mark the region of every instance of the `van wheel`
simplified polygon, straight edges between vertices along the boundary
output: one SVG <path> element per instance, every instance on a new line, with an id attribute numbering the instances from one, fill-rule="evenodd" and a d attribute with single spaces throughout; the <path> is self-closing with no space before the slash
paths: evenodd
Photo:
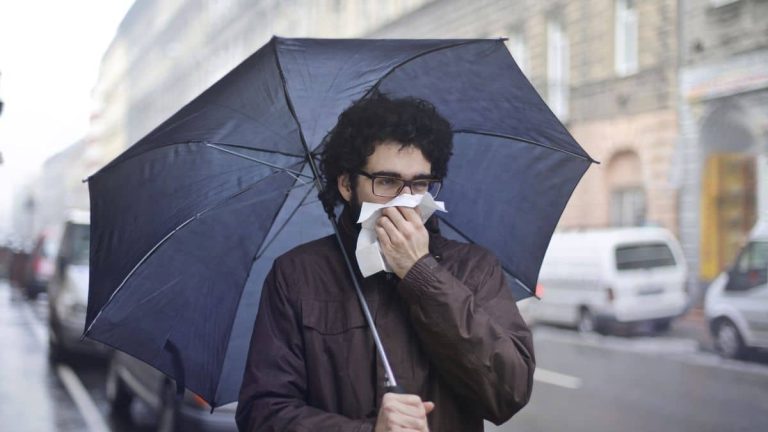
<path id="1" fill-rule="evenodd" d="M 179 417 L 179 403 L 176 399 L 175 386 L 169 382 L 164 386 L 160 408 L 157 423 L 157 432 L 180 432 Z"/>
<path id="2" fill-rule="evenodd" d="M 54 337 L 49 334 L 48 347 L 48 358 L 49 362 L 53 365 L 62 364 L 68 364 L 72 361 L 72 356 L 70 352 L 59 342 L 54 339 Z"/>
<path id="3" fill-rule="evenodd" d="M 577 330 L 581 333 L 585 334 L 588 333 L 592 333 L 596 331 L 597 327 L 595 319 L 592 313 L 586 308 L 582 308 L 580 312 L 579 319 L 577 323 Z"/>
<path id="4" fill-rule="evenodd" d="M 106 381 L 106 395 L 110 405 L 111 413 L 115 416 L 125 419 L 130 419 L 131 415 L 130 410 L 133 398 L 132 394 L 118 374 L 114 366 L 110 363 Z"/>
<path id="5" fill-rule="evenodd" d="M 713 331 L 714 345 L 716 350 L 722 357 L 731 359 L 742 358 L 746 355 L 746 348 L 744 344 L 743 339 L 739 332 L 738 328 L 729 319 L 721 319 L 714 324 Z"/>

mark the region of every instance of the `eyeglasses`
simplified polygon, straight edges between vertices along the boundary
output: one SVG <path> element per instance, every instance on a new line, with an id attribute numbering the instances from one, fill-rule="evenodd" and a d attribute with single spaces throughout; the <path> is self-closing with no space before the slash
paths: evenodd
<path id="1" fill-rule="evenodd" d="M 374 195 L 384 197 L 395 197 L 399 195 L 406 186 L 410 188 L 412 194 L 424 194 L 428 192 L 434 197 L 437 197 L 442 185 L 441 180 L 433 179 L 426 179 L 404 180 L 400 178 L 388 176 L 374 175 L 361 171 L 357 171 L 357 174 L 362 175 L 372 180 L 372 191 Z"/>

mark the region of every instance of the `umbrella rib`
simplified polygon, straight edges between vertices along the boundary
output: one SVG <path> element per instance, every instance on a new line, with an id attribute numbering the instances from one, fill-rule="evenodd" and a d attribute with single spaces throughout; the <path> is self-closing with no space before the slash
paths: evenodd
<path id="1" fill-rule="evenodd" d="M 292 219 L 297 212 L 303 205 L 313 188 L 309 187 L 307 191 L 302 199 L 289 215 L 282 225 L 278 229 L 272 238 L 261 248 L 261 252 L 258 253 L 254 259 L 254 261 L 260 259 L 266 251 L 274 242 L 283 230 Z"/>
<path id="2" fill-rule="evenodd" d="M 277 154 L 304 159 L 304 156 L 280 151 L 266 149 L 255 147 L 251 147 L 239 145 L 214 142 L 199 140 L 189 140 L 185 141 L 179 141 L 165 144 L 131 156 L 120 161 L 120 164 L 153 151 L 162 149 L 173 146 L 186 144 L 207 145 L 213 144 L 221 146 L 238 148 L 257 151 L 261 152 Z M 98 170 L 98 171 L 84 179 L 83 182 L 88 182 L 92 178 L 113 167 L 116 166 L 115 161 L 121 157 L 122 155 L 117 158 Z"/>
<path id="3" fill-rule="evenodd" d="M 510 135 L 484 131 L 469 129 L 460 129 L 452 131 L 456 134 L 470 134 L 488 136 L 518 141 L 565 153 L 593 163 L 600 163 L 589 157 L 570 151 L 540 143 L 535 141 Z"/>
<path id="4" fill-rule="evenodd" d="M 513 272 L 500 263 L 502 270 L 509 274 L 514 280 L 518 284 L 522 287 L 528 292 L 535 297 L 536 297 L 535 293 L 515 276 Z M 473 240 L 453 224 L 442 218 L 439 219 L 447 225 L 458 234 L 471 244 L 476 244 Z"/>
<path id="5" fill-rule="evenodd" d="M 251 147 L 242 145 L 225 143 L 209 141 L 190 141 L 190 143 L 196 143 L 213 144 L 218 145 L 224 147 L 229 147 L 242 149 L 247 150 L 254 150 L 259 152 L 275 154 L 304 159 L 306 156 L 286 152 L 255 147 Z"/>
<path id="6" fill-rule="evenodd" d="M 361 99 L 368 97 L 372 93 L 377 90 L 384 80 L 392 74 L 397 69 L 406 64 L 419 58 L 441 50 L 452 48 L 469 44 L 488 42 L 488 40 L 482 39 L 478 40 L 468 40 L 429 49 L 414 55 L 395 65 L 380 78 L 377 81 L 363 96 Z"/>
<path id="7" fill-rule="evenodd" d="M 298 171 L 291 170 L 287 168 L 283 167 L 258 159 L 230 150 L 221 147 L 213 144 L 206 143 L 205 146 L 228 153 L 251 161 L 256 162 L 275 169 L 279 170 L 288 174 L 298 181 L 301 181 L 299 177 L 304 177 L 312 179 L 312 177 L 302 173 Z"/>
<path id="8" fill-rule="evenodd" d="M 267 179 L 272 175 L 262 178 L 241 190 L 227 197 L 205 209 L 197 213 L 185 221 L 175 228 L 165 236 L 142 257 L 129 273 L 125 277 L 101 308 L 88 327 L 83 334 L 87 335 L 102 313 L 111 302 L 126 283 L 141 266 L 145 262 L 153 255 L 155 251 L 177 232 L 192 222 L 198 219 L 204 214 L 235 198 L 252 189 Z M 274 174 L 285 173 L 282 171 Z"/>

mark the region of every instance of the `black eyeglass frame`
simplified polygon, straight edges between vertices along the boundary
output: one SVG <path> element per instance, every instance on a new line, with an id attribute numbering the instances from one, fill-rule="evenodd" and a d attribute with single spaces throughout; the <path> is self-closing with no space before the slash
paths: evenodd
<path id="1" fill-rule="evenodd" d="M 401 178 L 383 175 L 373 175 L 361 170 L 359 170 L 354 172 L 356 174 L 364 176 L 371 180 L 371 192 L 375 195 L 381 197 L 393 198 L 400 195 L 405 187 L 409 187 L 413 192 L 413 184 L 417 182 L 421 182 L 425 181 L 437 185 L 437 190 L 433 195 L 432 193 L 433 198 L 437 197 L 442 188 L 442 179 L 426 178 L 422 178 L 410 180 L 405 180 Z M 376 193 L 374 185 L 377 178 L 383 178 L 398 181 L 403 183 L 394 195 L 381 195 Z M 426 188 L 429 190 L 430 186 Z"/>

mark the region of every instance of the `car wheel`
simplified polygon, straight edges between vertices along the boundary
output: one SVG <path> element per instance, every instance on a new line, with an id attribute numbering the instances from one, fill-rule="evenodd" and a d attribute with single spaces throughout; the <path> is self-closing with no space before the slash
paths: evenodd
<path id="1" fill-rule="evenodd" d="M 39 293 L 36 288 L 28 287 L 29 286 L 25 287 L 25 296 L 28 300 L 33 301 L 37 299 Z"/>
<path id="2" fill-rule="evenodd" d="M 178 418 L 179 414 L 179 403 L 176 399 L 175 387 L 169 382 L 164 387 L 162 396 L 161 405 L 158 415 L 157 426 L 157 432 L 179 432 L 180 430 Z"/>
<path id="3" fill-rule="evenodd" d="M 579 319 L 577 323 L 577 330 L 581 333 L 585 334 L 595 332 L 597 328 L 596 322 L 593 314 L 586 308 L 582 308 L 580 312 Z"/>
<path id="4" fill-rule="evenodd" d="M 110 405 L 111 413 L 119 418 L 130 419 L 131 415 L 130 410 L 133 398 L 133 395 L 125 383 L 120 377 L 114 365 L 110 363 L 106 381 L 106 395 Z"/>
<path id="5" fill-rule="evenodd" d="M 53 335 L 49 334 L 48 349 L 48 357 L 49 361 L 53 364 L 62 363 L 68 363 L 70 359 L 70 355 L 62 345 L 57 341 Z M 52 328 L 50 331 L 51 332 L 55 331 Z"/>
<path id="6" fill-rule="evenodd" d="M 655 331 L 660 332 L 665 332 L 669 330 L 671 326 L 671 319 L 662 319 L 654 322 L 653 326 Z"/>
<path id="7" fill-rule="evenodd" d="M 722 357 L 732 359 L 744 357 L 746 349 L 741 335 L 734 323 L 727 319 L 721 319 L 715 323 L 713 330 L 714 345 L 716 350 Z"/>

